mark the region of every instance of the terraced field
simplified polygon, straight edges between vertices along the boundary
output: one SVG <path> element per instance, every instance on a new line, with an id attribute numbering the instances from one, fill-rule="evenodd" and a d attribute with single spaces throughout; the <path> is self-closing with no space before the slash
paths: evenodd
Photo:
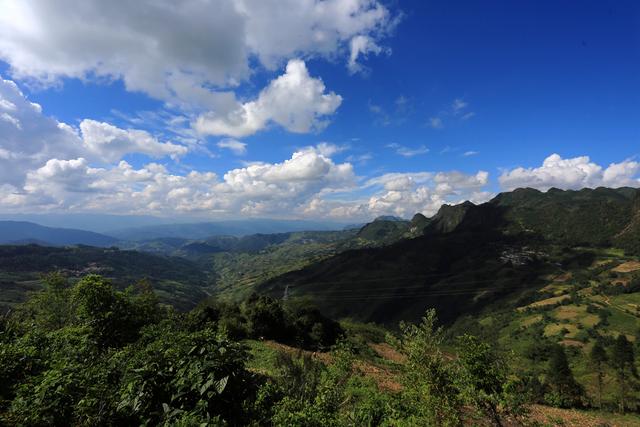
<path id="1" fill-rule="evenodd" d="M 618 335 L 623 334 L 632 342 L 640 341 L 640 260 L 613 249 L 599 250 L 578 248 L 573 256 L 587 255 L 593 260 L 585 265 L 566 263 L 565 268 L 559 267 L 557 274 L 546 275 L 546 283 L 536 290 L 500 303 L 501 307 L 493 306 L 478 316 L 460 320 L 454 325 L 450 334 L 454 336 L 468 330 L 498 342 L 502 348 L 514 351 L 514 362 L 526 370 L 535 365 L 534 374 L 543 377 L 546 346 L 552 343 L 559 343 L 566 348 L 575 376 L 588 392 L 595 393 L 596 378 L 588 361 L 588 355 L 597 339 L 610 344 Z M 604 392 L 611 403 L 618 392 L 613 371 L 607 371 Z"/>

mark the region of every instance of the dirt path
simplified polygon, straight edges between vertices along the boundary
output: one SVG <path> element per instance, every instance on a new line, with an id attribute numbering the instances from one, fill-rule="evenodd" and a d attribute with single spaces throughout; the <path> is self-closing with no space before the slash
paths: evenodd
<path id="1" fill-rule="evenodd" d="M 605 304 L 610 307 L 615 309 L 628 316 L 630 316 L 634 318 L 640 318 L 640 316 L 629 312 L 622 306 L 615 304 L 612 303 L 609 298 L 608 295 L 603 295 L 603 299 Z"/>
<path id="2" fill-rule="evenodd" d="M 381 390 L 385 390 L 393 392 L 398 392 L 402 390 L 402 386 L 397 380 L 397 375 L 388 368 L 383 366 L 379 366 L 362 360 L 356 360 L 354 364 L 355 369 L 364 375 L 373 379 Z M 324 352 L 315 352 L 303 350 L 273 341 L 265 341 L 265 344 L 271 348 L 291 354 L 303 353 L 309 355 L 313 358 L 327 364 L 332 363 L 332 357 L 330 353 Z M 396 352 L 389 346 L 385 344 L 378 348 L 383 349 L 388 356 Z M 394 356 L 396 359 L 401 356 L 398 352 Z"/>
<path id="3" fill-rule="evenodd" d="M 390 361 L 396 363 L 401 364 L 406 361 L 406 356 L 399 352 L 388 344 L 386 343 L 369 343 L 369 346 L 382 358 Z"/>
<path id="4" fill-rule="evenodd" d="M 611 416 L 603 416 L 596 414 L 575 410 L 554 408 L 541 405 L 531 405 L 528 417 L 528 421 L 534 421 L 543 425 L 573 427 L 599 427 L 603 426 L 614 427 L 626 427 L 637 426 L 638 422 L 612 419 L 610 418 L 619 418 L 615 415 Z"/>
<path id="5" fill-rule="evenodd" d="M 555 408 L 541 405 L 531 405 L 524 424 L 513 421 L 504 423 L 509 426 L 535 425 L 573 427 L 599 427 L 603 426 L 614 427 L 625 427 L 638 426 L 638 422 L 625 420 L 614 414 L 603 415 L 576 410 Z M 385 367 L 360 360 L 356 360 L 355 369 L 364 375 L 373 379 L 381 390 L 399 393 L 402 389 L 402 385 L 398 382 L 397 374 Z M 306 351 L 272 341 L 265 341 L 266 346 L 292 354 L 303 353 L 308 354 L 315 359 L 327 364 L 332 362 L 331 354 L 324 352 L 316 352 Z M 405 356 L 386 343 L 369 343 L 370 347 L 381 357 L 393 363 L 402 364 L 406 360 Z"/>

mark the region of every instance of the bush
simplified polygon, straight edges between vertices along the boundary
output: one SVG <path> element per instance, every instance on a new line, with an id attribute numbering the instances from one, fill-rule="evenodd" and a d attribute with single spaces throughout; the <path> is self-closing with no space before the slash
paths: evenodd
<path id="1" fill-rule="evenodd" d="M 402 393 L 403 409 L 401 416 L 407 420 L 410 425 L 439 425 L 443 426 L 460 424 L 462 406 L 463 402 L 456 384 L 454 369 L 443 355 L 440 349 L 442 344 L 443 331 L 441 327 L 437 327 L 437 318 L 434 310 L 428 310 L 419 325 L 401 323 L 401 347 L 407 358 L 405 366 L 405 375 L 403 380 L 405 387 Z"/>

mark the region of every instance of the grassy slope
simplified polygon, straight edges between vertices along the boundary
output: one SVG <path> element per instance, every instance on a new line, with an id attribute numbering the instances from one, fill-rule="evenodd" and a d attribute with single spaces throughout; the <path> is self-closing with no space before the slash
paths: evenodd
<path id="1" fill-rule="evenodd" d="M 520 287 L 535 288 L 541 284 L 539 278 L 553 270 L 553 256 L 548 256 L 555 245 L 566 246 L 586 245 L 600 248 L 611 244 L 633 219 L 640 190 L 628 188 L 615 189 L 600 188 L 593 190 L 570 191 L 550 190 L 546 194 L 529 188 L 501 194 L 490 202 L 477 206 L 468 202 L 454 206 L 444 206 L 426 225 L 424 236 L 398 242 L 376 249 L 369 248 L 341 253 L 333 257 L 270 280 L 257 287 L 261 291 L 282 297 L 288 286 L 290 295 L 307 297 L 333 317 L 354 317 L 359 320 L 384 322 L 394 324 L 401 319 L 416 320 L 428 307 L 436 308 L 445 322 L 453 321 L 460 315 L 476 311 Z M 393 224 L 375 222 L 361 229 L 368 235 L 387 235 Z M 543 260 L 537 263 L 520 262 L 523 257 Z M 510 260 L 503 259 L 506 252 L 512 256 Z"/>
<path id="2" fill-rule="evenodd" d="M 588 393 L 594 397 L 596 388 L 596 378 L 588 362 L 588 355 L 595 341 L 595 334 L 612 337 L 623 333 L 632 341 L 636 341 L 640 327 L 640 292 L 626 293 L 618 295 L 603 295 L 601 290 L 619 283 L 627 283 L 632 276 L 640 271 L 612 272 L 619 265 L 629 261 L 637 261 L 636 257 L 625 256 L 618 250 L 596 250 L 583 248 L 557 257 L 559 262 L 565 261 L 566 267 L 546 276 L 546 284 L 537 290 L 517 294 L 488 307 L 477 316 L 466 316 L 455 323 L 450 331 L 451 338 L 466 332 L 474 333 L 496 342 L 503 348 L 513 350 L 517 365 L 527 369 L 535 364 L 540 371 L 547 365 L 540 362 L 532 363 L 526 356 L 528 349 L 543 337 L 566 346 L 568 351 L 576 379 L 585 386 Z M 612 372 L 608 372 L 604 391 L 610 405 L 617 390 Z M 604 310 L 610 314 L 604 322 L 597 313 L 590 312 L 594 308 Z M 592 260 L 587 264 L 566 261 L 576 259 L 585 254 L 584 260 Z"/>
<path id="3" fill-rule="evenodd" d="M 388 344 L 374 339 L 374 342 L 364 342 L 356 356 L 355 366 L 358 373 L 371 378 L 375 381 L 381 391 L 388 393 L 396 393 L 402 389 L 401 380 L 403 361 L 401 354 Z M 529 409 L 528 421 L 533 425 L 546 426 L 562 425 L 568 427 L 599 427 L 605 425 L 616 427 L 636 426 L 640 424 L 640 416 L 636 414 L 628 414 L 624 415 L 593 410 L 570 410 L 554 408 L 541 405 L 532 405 Z M 291 354 L 298 354 L 304 351 L 270 341 L 248 340 L 244 343 L 249 347 L 250 357 L 247 367 L 253 371 L 271 377 L 279 376 L 277 361 L 279 352 L 287 352 Z M 317 360 L 327 363 L 331 363 L 330 353 L 306 352 Z M 359 334 L 351 334 L 349 338 L 358 340 L 363 336 Z M 350 323 L 351 328 L 356 328 L 356 324 Z M 362 349 L 367 346 L 370 351 Z M 360 327 L 367 328 L 366 324 Z"/>
<path id="4" fill-rule="evenodd" d="M 345 252 L 300 270 L 283 275 L 265 283 L 258 289 L 281 297 L 288 285 L 291 297 L 299 296 L 310 299 L 328 314 L 336 318 L 351 317 L 363 321 L 374 321 L 394 325 L 400 320 L 417 320 L 429 306 L 436 308 L 444 321 L 451 321 L 461 314 L 476 311 L 492 301 L 521 287 L 535 287 L 539 283 L 537 278 L 549 268 L 543 261 L 534 261 L 530 265 L 514 266 L 501 260 L 502 250 L 514 243 L 516 253 L 519 249 L 518 242 L 493 232 L 475 231 L 444 235 L 428 236 L 403 241 L 381 248 L 371 248 Z"/>

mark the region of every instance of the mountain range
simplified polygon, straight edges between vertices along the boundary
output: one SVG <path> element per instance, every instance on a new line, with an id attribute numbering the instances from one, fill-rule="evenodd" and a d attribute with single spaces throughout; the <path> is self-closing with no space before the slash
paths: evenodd
<path id="1" fill-rule="evenodd" d="M 24 254 L 14 245 L 7 256 L 18 252 L 11 262 L 28 259 L 33 272 L 47 272 L 63 267 L 79 272 L 89 265 L 103 267 L 122 283 L 129 278 L 151 277 L 162 286 L 164 301 L 171 302 L 172 291 L 182 306 L 188 306 L 211 294 L 220 298 L 241 299 L 253 292 L 308 299 L 330 316 L 394 324 L 399 320 L 415 320 L 423 314 L 426 307 L 436 307 L 443 322 L 453 322 L 462 315 L 477 312 L 501 299 L 527 292 L 542 285 L 549 274 L 560 274 L 563 267 L 577 261 L 573 248 L 621 248 L 629 255 L 640 254 L 640 190 L 631 188 L 597 188 L 576 191 L 520 189 L 500 194 L 488 202 L 478 205 L 468 202 L 455 205 L 444 205 L 431 219 L 417 213 L 410 221 L 394 217 L 381 217 L 359 228 L 330 231 L 292 231 L 272 233 L 250 233 L 254 229 L 279 230 L 288 227 L 322 227 L 322 223 L 267 220 L 148 226 L 127 231 L 113 237 L 79 230 L 50 228 L 22 222 L 0 222 L 1 243 L 37 243 L 50 246 L 85 245 L 108 247 L 117 245 L 122 249 L 115 253 L 68 248 L 54 256 L 50 252 L 31 249 Z M 169 265 L 168 269 L 149 269 L 139 264 L 130 264 L 127 257 L 146 251 L 145 258 L 135 258 L 146 265 Z M 181 276 L 169 275 L 169 271 L 183 271 Z M 4 283 L 15 283 L 16 278 L 7 278 Z M 185 276 L 191 268 L 194 275 Z M 181 258 L 187 263 L 177 265 Z"/>
<path id="2" fill-rule="evenodd" d="M 117 238 L 89 231 L 75 229 L 46 227 L 38 224 L 22 221 L 0 221 L 0 244 L 23 244 L 34 243 L 44 245 L 55 246 L 78 245 L 78 244 L 101 247 L 111 246 L 117 242 Z"/>
<path id="3" fill-rule="evenodd" d="M 452 321 L 464 313 L 472 313 L 513 292 L 531 289 L 542 283 L 541 277 L 559 270 L 558 263 L 571 263 L 571 247 L 620 247 L 630 254 L 640 254 L 640 190 L 629 188 L 612 189 L 599 188 L 570 191 L 552 189 L 545 193 L 531 189 L 521 189 L 499 195 L 487 203 L 478 205 L 468 202 L 453 206 L 444 205 L 432 219 L 414 218 L 423 228 L 419 230 L 405 224 L 403 230 L 413 228 L 418 237 L 409 238 L 397 229 L 399 222 L 372 222 L 360 231 L 381 236 L 404 236 L 387 245 L 346 251 L 301 269 L 274 278 L 260 285 L 259 290 L 275 296 L 288 295 L 309 298 L 331 316 L 394 324 L 399 320 L 418 319 L 427 306 L 436 308 L 444 321 Z"/>
<path id="4" fill-rule="evenodd" d="M 253 234 L 268 234 L 312 230 L 323 231 L 344 229 L 345 224 L 322 221 L 265 219 L 247 219 L 245 220 L 230 220 L 210 222 L 153 225 L 115 230 L 111 230 L 108 234 L 121 240 L 138 241 L 164 238 L 205 239 L 215 235 L 242 236 Z"/>

